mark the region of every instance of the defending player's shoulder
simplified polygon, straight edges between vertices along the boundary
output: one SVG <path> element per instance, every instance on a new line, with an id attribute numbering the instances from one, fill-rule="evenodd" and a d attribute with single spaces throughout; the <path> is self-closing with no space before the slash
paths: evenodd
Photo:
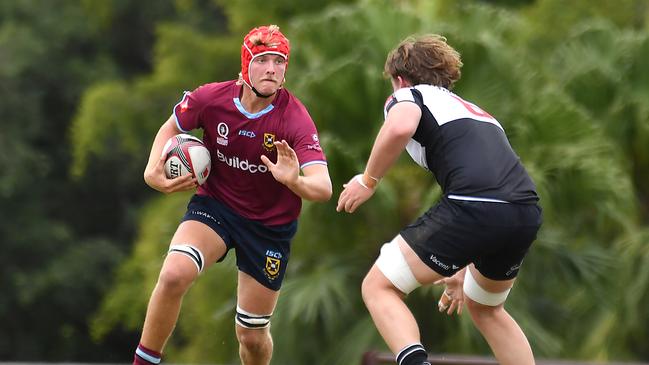
<path id="1" fill-rule="evenodd" d="M 446 89 L 429 85 L 418 85 L 415 90 L 420 94 L 426 108 L 432 113 L 439 125 L 445 124 L 446 122 L 464 119 L 469 119 L 486 122 L 490 123 L 503 129 L 497 120 L 487 112 L 475 104 Z"/>
<path id="2" fill-rule="evenodd" d="M 392 94 L 388 97 L 384 105 L 384 115 L 386 118 L 389 111 L 397 104 L 403 102 L 409 102 L 415 104 L 421 108 L 422 101 L 421 98 L 421 94 L 413 87 L 406 87 L 397 90 Z"/>

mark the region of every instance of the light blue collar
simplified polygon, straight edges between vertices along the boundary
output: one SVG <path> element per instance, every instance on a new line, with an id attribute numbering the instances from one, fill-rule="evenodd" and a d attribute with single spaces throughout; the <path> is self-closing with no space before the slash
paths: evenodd
<path id="1" fill-rule="evenodd" d="M 233 98 L 233 101 L 238 110 L 249 119 L 255 119 L 260 117 L 268 113 L 273 110 L 274 106 L 273 104 L 268 105 L 266 108 L 256 113 L 251 113 L 247 111 L 241 103 L 240 99 L 237 97 L 238 98 Z"/>

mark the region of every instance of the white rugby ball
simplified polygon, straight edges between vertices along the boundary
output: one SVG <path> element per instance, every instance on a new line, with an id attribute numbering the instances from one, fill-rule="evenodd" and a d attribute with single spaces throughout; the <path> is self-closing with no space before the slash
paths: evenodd
<path id="1" fill-rule="evenodd" d="M 172 137 L 168 140 L 163 148 L 162 155 L 166 155 L 164 168 L 166 176 L 171 179 L 189 174 L 193 174 L 196 178 L 199 185 L 203 184 L 209 175 L 211 168 L 211 158 L 208 150 L 200 139 L 188 134 L 179 134 Z"/>

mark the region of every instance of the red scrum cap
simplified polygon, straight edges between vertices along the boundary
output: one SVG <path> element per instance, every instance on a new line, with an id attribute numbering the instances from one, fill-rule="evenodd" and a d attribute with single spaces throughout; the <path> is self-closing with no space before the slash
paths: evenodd
<path id="1" fill-rule="evenodd" d="M 290 53 L 290 46 L 289 41 L 280 31 L 278 25 L 270 25 L 268 26 L 263 26 L 252 29 L 244 38 L 241 50 L 241 75 L 243 82 L 252 88 L 249 76 L 249 67 L 255 57 L 266 54 L 274 54 L 282 56 L 286 61 L 287 67 Z"/>

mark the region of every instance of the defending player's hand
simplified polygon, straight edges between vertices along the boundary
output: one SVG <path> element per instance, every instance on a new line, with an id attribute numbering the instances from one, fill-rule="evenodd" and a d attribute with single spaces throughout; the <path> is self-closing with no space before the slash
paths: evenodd
<path id="1" fill-rule="evenodd" d="M 289 187 L 294 185 L 297 183 L 299 176 L 299 162 L 296 153 L 284 139 L 280 142 L 273 142 L 277 150 L 277 162 L 273 163 L 264 155 L 261 156 L 261 160 L 268 168 L 275 180 Z"/>
<path id="2" fill-rule="evenodd" d="M 458 315 L 461 315 L 464 304 L 463 279 L 464 275 L 457 275 L 457 274 L 451 277 L 438 280 L 433 284 L 446 284 L 445 289 L 438 302 L 438 310 L 443 313 L 445 310 L 448 315 L 452 315 L 456 311 Z"/>
<path id="3" fill-rule="evenodd" d="M 163 193 L 168 194 L 175 192 L 184 191 L 195 189 L 198 185 L 197 179 L 191 174 L 189 174 L 172 179 L 167 178 L 164 171 L 164 166 L 166 158 L 164 154 L 160 158 L 156 163 L 152 170 L 145 172 L 145 182 L 151 187 Z"/>
<path id="4" fill-rule="evenodd" d="M 362 173 L 353 177 L 345 184 L 343 184 L 344 191 L 340 194 L 336 210 L 339 212 L 344 211 L 352 214 L 356 209 L 370 198 L 375 193 L 375 189 L 369 187 L 362 182 Z"/>

